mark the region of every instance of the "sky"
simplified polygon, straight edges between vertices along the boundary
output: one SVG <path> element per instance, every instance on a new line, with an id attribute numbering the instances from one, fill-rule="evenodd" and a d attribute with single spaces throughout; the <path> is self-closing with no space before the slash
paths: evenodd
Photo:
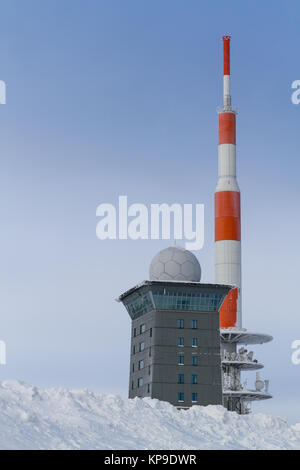
<path id="1" fill-rule="evenodd" d="M 296 294 L 299 288 L 299 175 L 300 169 L 299 146 L 300 105 L 291 104 L 291 83 L 300 78 L 298 54 L 300 4 L 296 1 L 217 1 L 63 0 L 1 0 L 0 77 L 7 85 L 7 104 L 0 106 L 0 171 L 1 259 L 0 278 L 1 320 L 0 337 L 7 345 L 7 364 L 0 366 L 0 379 L 14 378 L 41 386 L 83 387 L 126 396 L 129 376 L 130 320 L 125 308 L 115 300 L 120 294 L 148 277 L 148 268 L 153 256 L 171 243 L 165 240 L 99 240 L 96 236 L 96 207 L 103 202 L 117 205 L 119 195 L 127 195 L 129 203 L 205 204 L 205 244 L 196 254 L 202 266 L 202 282 L 214 282 L 213 195 L 217 180 L 217 108 L 222 103 L 222 34 L 232 34 L 231 63 L 233 104 L 237 111 L 237 161 L 238 179 L 242 194 L 242 241 L 243 327 L 273 335 L 273 343 L 255 347 L 256 357 L 266 364 L 262 376 L 269 379 L 273 399 L 253 405 L 253 411 L 269 412 L 300 423 L 300 366 L 293 365 L 291 343 L 300 338 L 299 308 Z M 247 385 L 256 381 L 252 372 Z"/>

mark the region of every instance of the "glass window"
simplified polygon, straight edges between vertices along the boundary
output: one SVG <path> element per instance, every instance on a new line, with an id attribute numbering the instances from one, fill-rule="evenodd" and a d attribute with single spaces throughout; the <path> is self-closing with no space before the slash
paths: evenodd
<path id="1" fill-rule="evenodd" d="M 141 387 L 143 384 L 143 378 L 141 377 L 139 378 L 138 379 L 138 387 Z"/>
<path id="2" fill-rule="evenodd" d="M 197 321 L 198 320 L 191 320 L 191 328 L 193 329 L 197 329 L 198 328 Z"/>
<path id="3" fill-rule="evenodd" d="M 151 372 L 151 367 L 149 364 L 148 369 L 148 373 L 150 376 Z"/>
<path id="4" fill-rule="evenodd" d="M 184 320 L 182 319 L 181 319 L 177 320 L 178 329 L 179 328 L 184 328 Z"/>
<path id="5" fill-rule="evenodd" d="M 192 393 L 192 402 L 197 402 L 198 400 L 198 394 L 196 393 Z"/>
<path id="6" fill-rule="evenodd" d="M 152 337 L 152 328 L 150 328 L 150 337 Z"/>
<path id="7" fill-rule="evenodd" d="M 132 390 L 134 387 L 134 382 L 132 381 L 131 386 Z"/>
<path id="8" fill-rule="evenodd" d="M 147 387 L 147 393 L 150 393 L 150 384 L 148 384 Z"/>
<path id="9" fill-rule="evenodd" d="M 179 365 L 183 365 L 184 363 L 184 356 L 183 355 L 179 355 L 178 358 L 178 363 Z"/>
<path id="10" fill-rule="evenodd" d="M 183 392 L 179 392 L 178 395 L 178 402 L 184 402 L 184 393 Z"/>
<path id="11" fill-rule="evenodd" d="M 178 346 L 184 346 L 184 338 L 182 337 L 178 337 Z"/>
<path id="12" fill-rule="evenodd" d="M 198 364 L 198 360 L 197 356 L 192 356 L 192 365 L 197 365 Z"/>
<path id="13" fill-rule="evenodd" d="M 221 304 L 225 296 L 221 294 L 189 293 L 185 292 L 175 292 L 169 291 L 165 289 L 164 291 L 153 291 L 153 297 L 156 308 L 176 310 L 199 311 L 218 311 Z"/>
<path id="14" fill-rule="evenodd" d="M 139 351 L 143 351 L 145 348 L 145 343 L 143 342 L 139 344 Z"/>
<path id="15" fill-rule="evenodd" d="M 197 384 L 197 375 L 194 375 L 193 373 L 192 377 L 192 381 L 191 379 L 192 384 Z"/>
<path id="16" fill-rule="evenodd" d="M 184 383 L 184 374 L 178 374 L 177 377 L 177 383 L 182 384 Z"/>
<path id="17" fill-rule="evenodd" d="M 144 361 L 142 360 L 140 360 L 138 364 L 139 370 L 143 369 L 144 367 Z"/>
<path id="18" fill-rule="evenodd" d="M 149 357 L 151 357 L 152 353 L 151 347 L 149 347 Z"/>
<path id="19" fill-rule="evenodd" d="M 146 328 L 145 324 L 141 324 L 143 325 L 140 325 L 140 334 L 144 333 Z"/>
<path id="20" fill-rule="evenodd" d="M 124 301 L 124 304 L 127 309 L 128 312 L 132 319 L 135 319 L 148 312 L 152 310 L 153 310 L 153 306 L 151 298 L 149 293 L 145 294 L 145 295 L 136 297 L 135 299 L 136 294 L 132 294 L 134 295 L 128 297 L 128 299 Z"/>
<path id="21" fill-rule="evenodd" d="M 136 351 L 135 346 L 134 344 L 133 346 L 133 355 L 134 355 Z"/>
<path id="22" fill-rule="evenodd" d="M 133 362 L 132 367 L 132 372 L 134 372 L 135 366 Z"/>
<path id="23" fill-rule="evenodd" d="M 132 336 L 136 337 L 136 328 L 134 328 L 134 335 Z"/>
<path id="24" fill-rule="evenodd" d="M 197 347 L 198 343 L 197 338 L 192 338 L 192 347 Z"/>

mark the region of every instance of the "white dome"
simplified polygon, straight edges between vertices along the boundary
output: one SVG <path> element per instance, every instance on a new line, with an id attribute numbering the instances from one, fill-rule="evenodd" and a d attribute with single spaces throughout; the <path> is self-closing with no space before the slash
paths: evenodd
<path id="1" fill-rule="evenodd" d="M 151 263 L 149 271 L 150 280 L 176 280 L 183 281 L 200 282 L 201 276 L 201 268 L 198 260 L 194 254 L 184 248 L 177 246 L 172 246 L 163 250 L 156 254 Z"/>

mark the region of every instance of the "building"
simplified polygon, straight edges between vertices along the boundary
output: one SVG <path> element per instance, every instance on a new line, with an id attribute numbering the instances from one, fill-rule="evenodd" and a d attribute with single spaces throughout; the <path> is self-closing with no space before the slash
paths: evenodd
<path id="1" fill-rule="evenodd" d="M 161 399 L 181 407 L 188 407 L 195 403 L 203 405 L 222 403 L 229 410 L 244 414 L 250 411 L 251 402 L 273 398 L 269 391 L 269 380 L 261 380 L 260 372 L 256 372 L 255 388 L 250 388 L 242 378 L 242 371 L 258 371 L 264 367 L 245 346 L 267 343 L 273 339 L 271 335 L 248 331 L 242 326 L 241 237 L 241 197 L 236 172 L 236 112 L 232 107 L 230 87 L 230 36 L 223 36 L 223 105 L 218 112 L 219 128 L 218 153 L 218 180 L 215 192 L 215 284 L 200 284 L 201 270 L 198 260 L 192 253 L 175 246 L 162 251 L 155 256 L 150 267 L 150 281 L 146 281 L 121 295 L 119 299 L 125 305 L 132 320 L 131 356 L 129 397 L 144 396 Z"/>
<path id="2" fill-rule="evenodd" d="M 150 268 L 150 281 L 145 281 L 122 294 L 118 300 L 124 304 L 132 320 L 129 390 L 129 398 L 146 396 L 169 402 L 181 409 L 194 405 L 223 404 L 220 340 L 219 311 L 225 297 L 230 290 L 230 286 L 200 283 L 201 270 L 198 260 L 192 253 L 177 246 L 173 246 L 159 252 L 152 261 Z"/>

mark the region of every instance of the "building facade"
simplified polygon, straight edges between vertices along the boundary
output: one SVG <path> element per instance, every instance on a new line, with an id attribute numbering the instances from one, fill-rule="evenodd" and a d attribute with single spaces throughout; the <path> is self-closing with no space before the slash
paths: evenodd
<path id="1" fill-rule="evenodd" d="M 230 286 L 203 284 L 199 282 L 168 280 L 152 280 L 144 282 L 121 295 L 118 300 L 124 304 L 132 320 L 131 331 L 131 343 L 129 389 L 129 398 L 140 397 L 150 397 L 169 402 L 177 407 L 186 408 L 195 405 L 222 404 L 222 377 L 220 348 L 219 311 L 225 297 L 230 290 Z"/>

